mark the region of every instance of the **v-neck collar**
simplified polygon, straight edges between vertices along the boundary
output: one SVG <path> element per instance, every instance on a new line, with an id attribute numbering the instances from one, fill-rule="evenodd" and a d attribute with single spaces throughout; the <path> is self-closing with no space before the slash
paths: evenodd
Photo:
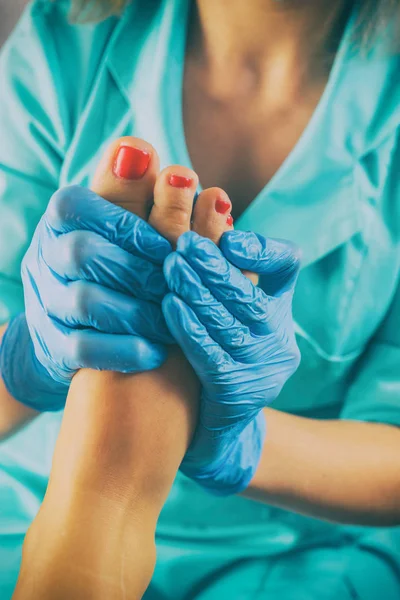
<path id="1" fill-rule="evenodd" d="M 328 78 L 327 84 L 309 121 L 292 150 L 277 171 L 256 196 L 240 218 L 236 220 L 236 225 L 241 229 L 241 222 L 247 220 L 246 213 L 259 203 L 263 203 L 274 190 L 280 188 L 282 180 L 291 175 L 291 170 L 296 170 L 310 143 L 313 136 L 317 131 L 319 121 L 323 119 L 334 94 L 341 72 L 343 63 L 347 56 L 354 18 L 354 13 L 347 24 Z M 180 0 L 183 5 L 179 10 L 180 18 L 178 24 L 179 29 L 175 30 L 174 43 L 170 49 L 171 64 L 168 75 L 175 84 L 169 86 L 170 93 L 167 100 L 170 104 L 170 113 L 173 117 L 178 135 L 173 139 L 174 153 L 179 161 L 183 164 L 194 170 L 188 149 L 186 141 L 183 113 L 183 93 L 186 46 L 190 2 Z M 203 189 L 200 180 L 199 191 Z"/>
<path id="2" fill-rule="evenodd" d="M 380 136 L 375 117 L 379 103 L 386 100 L 378 94 L 386 85 L 390 61 L 385 58 L 365 58 L 357 55 L 352 44 L 354 12 L 346 27 L 323 94 L 308 124 L 294 148 L 276 173 L 235 223 L 236 228 L 256 231 L 266 236 L 287 238 L 298 244 L 303 252 L 303 265 L 309 264 L 342 243 L 362 227 L 362 217 L 359 195 L 355 185 L 354 175 L 355 165 Z M 127 10 L 115 32 L 107 59 L 109 67 L 139 122 L 140 107 L 148 100 L 154 123 L 145 130 L 156 139 L 158 130 L 162 128 L 167 150 L 163 153 L 172 162 L 192 166 L 185 139 L 182 104 L 182 96 L 187 32 L 191 0 L 151 0 L 147 2 L 135 2 Z M 376 96 L 367 92 L 376 89 Z M 141 27 L 135 26 L 135 20 L 141 23 Z"/>
<path id="3" fill-rule="evenodd" d="M 319 130 L 334 99 L 335 93 L 340 86 L 340 79 L 344 63 L 347 58 L 354 14 L 346 27 L 324 91 L 310 120 L 295 146 L 279 169 L 235 222 L 235 229 L 254 230 L 266 236 L 286 238 L 292 240 L 300 246 L 303 256 L 303 265 L 308 264 L 331 248 L 332 242 L 339 244 L 358 227 L 356 210 L 350 217 L 347 209 L 348 185 L 352 185 L 352 178 L 347 176 L 346 187 L 340 207 L 338 202 L 331 202 L 328 208 L 326 202 L 316 203 L 310 209 L 310 199 L 307 195 L 308 181 L 299 176 L 299 172 L 307 161 L 307 155 L 312 153 L 313 139 L 321 134 Z M 193 168 L 186 142 L 183 117 L 183 84 L 185 63 L 186 41 L 189 18 L 189 2 L 182 1 L 176 5 L 180 15 L 176 22 L 173 39 L 168 51 L 169 67 L 165 74 L 168 79 L 163 87 L 167 93 L 164 100 L 168 105 L 168 122 L 173 122 L 175 135 L 169 137 L 175 162 Z M 328 216 L 331 227 L 331 235 L 322 237 L 315 227 L 319 229 Z M 321 189 L 320 198 L 326 197 L 325 189 Z M 337 186 L 336 178 L 331 187 Z M 315 172 L 313 179 L 317 178 L 319 174 Z M 198 189 L 202 191 L 201 181 Z M 352 160 L 349 165 L 351 171 Z"/>

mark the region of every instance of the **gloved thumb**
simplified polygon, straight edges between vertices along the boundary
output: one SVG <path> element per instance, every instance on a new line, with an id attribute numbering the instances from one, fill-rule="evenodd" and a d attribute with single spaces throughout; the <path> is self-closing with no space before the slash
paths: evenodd
<path id="1" fill-rule="evenodd" d="M 226 259 L 239 269 L 253 272 L 261 276 L 263 289 L 268 295 L 276 296 L 293 288 L 297 278 L 300 266 L 300 249 L 287 240 L 267 238 L 259 234 L 237 230 L 224 233 L 220 242 L 220 248 Z"/>

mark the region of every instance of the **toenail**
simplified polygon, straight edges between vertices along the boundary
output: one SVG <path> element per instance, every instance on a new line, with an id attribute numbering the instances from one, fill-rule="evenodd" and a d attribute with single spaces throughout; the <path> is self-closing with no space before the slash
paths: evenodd
<path id="1" fill-rule="evenodd" d="M 228 226 L 232 226 L 234 221 L 232 215 L 229 215 L 226 222 Z"/>
<path id="2" fill-rule="evenodd" d="M 215 208 L 216 212 L 220 214 L 224 214 L 228 212 L 231 208 L 231 204 L 230 201 L 222 197 L 218 197 L 215 203 Z"/>
<path id="3" fill-rule="evenodd" d="M 181 188 L 190 188 L 193 182 L 193 180 L 194 179 L 178 175 L 172 174 L 168 176 L 168 182 L 172 187 Z"/>
<path id="4" fill-rule="evenodd" d="M 128 146 L 121 146 L 118 151 L 115 158 L 113 169 L 114 174 L 118 177 L 130 180 L 137 180 L 142 178 L 148 169 L 151 157 L 150 153 L 145 150 L 136 147 Z"/>

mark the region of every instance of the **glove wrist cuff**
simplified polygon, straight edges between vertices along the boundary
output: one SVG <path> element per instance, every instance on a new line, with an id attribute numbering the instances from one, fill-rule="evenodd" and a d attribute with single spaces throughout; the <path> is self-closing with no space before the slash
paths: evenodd
<path id="1" fill-rule="evenodd" d="M 246 489 L 253 478 L 259 464 L 266 435 L 266 421 L 264 412 L 260 411 L 257 415 L 242 431 L 238 436 L 233 438 L 232 443 L 227 448 L 218 462 L 202 469 L 196 468 L 194 474 L 190 474 L 190 469 L 183 466 L 182 472 L 191 478 L 209 492 L 218 496 L 226 496 L 240 493 Z"/>
<path id="2" fill-rule="evenodd" d="M 6 388 L 10 395 L 19 402 L 35 410 L 57 411 L 63 409 L 69 388 L 53 380 L 37 359 L 24 314 L 22 313 L 12 319 L 9 323 L 0 345 L 0 372 Z"/>

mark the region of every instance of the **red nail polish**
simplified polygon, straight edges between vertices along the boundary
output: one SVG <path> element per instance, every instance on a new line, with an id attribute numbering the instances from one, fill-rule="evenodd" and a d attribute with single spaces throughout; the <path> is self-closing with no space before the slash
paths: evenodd
<path id="1" fill-rule="evenodd" d="M 216 212 L 220 214 L 224 214 L 228 212 L 231 208 L 231 202 L 226 199 L 222 197 L 218 197 L 215 204 L 215 208 Z"/>
<path id="2" fill-rule="evenodd" d="M 149 166 L 151 157 L 150 153 L 145 150 L 136 147 L 128 146 L 121 146 L 118 151 L 114 162 L 113 171 L 116 176 L 124 179 L 133 180 L 141 179 L 145 174 Z"/>
<path id="3" fill-rule="evenodd" d="M 234 221 L 233 217 L 231 216 L 233 215 L 229 215 L 226 222 L 228 226 L 232 226 Z"/>
<path id="4" fill-rule="evenodd" d="M 192 186 L 193 180 L 192 178 L 171 174 L 168 178 L 168 182 L 172 187 L 181 188 L 188 188 Z"/>

